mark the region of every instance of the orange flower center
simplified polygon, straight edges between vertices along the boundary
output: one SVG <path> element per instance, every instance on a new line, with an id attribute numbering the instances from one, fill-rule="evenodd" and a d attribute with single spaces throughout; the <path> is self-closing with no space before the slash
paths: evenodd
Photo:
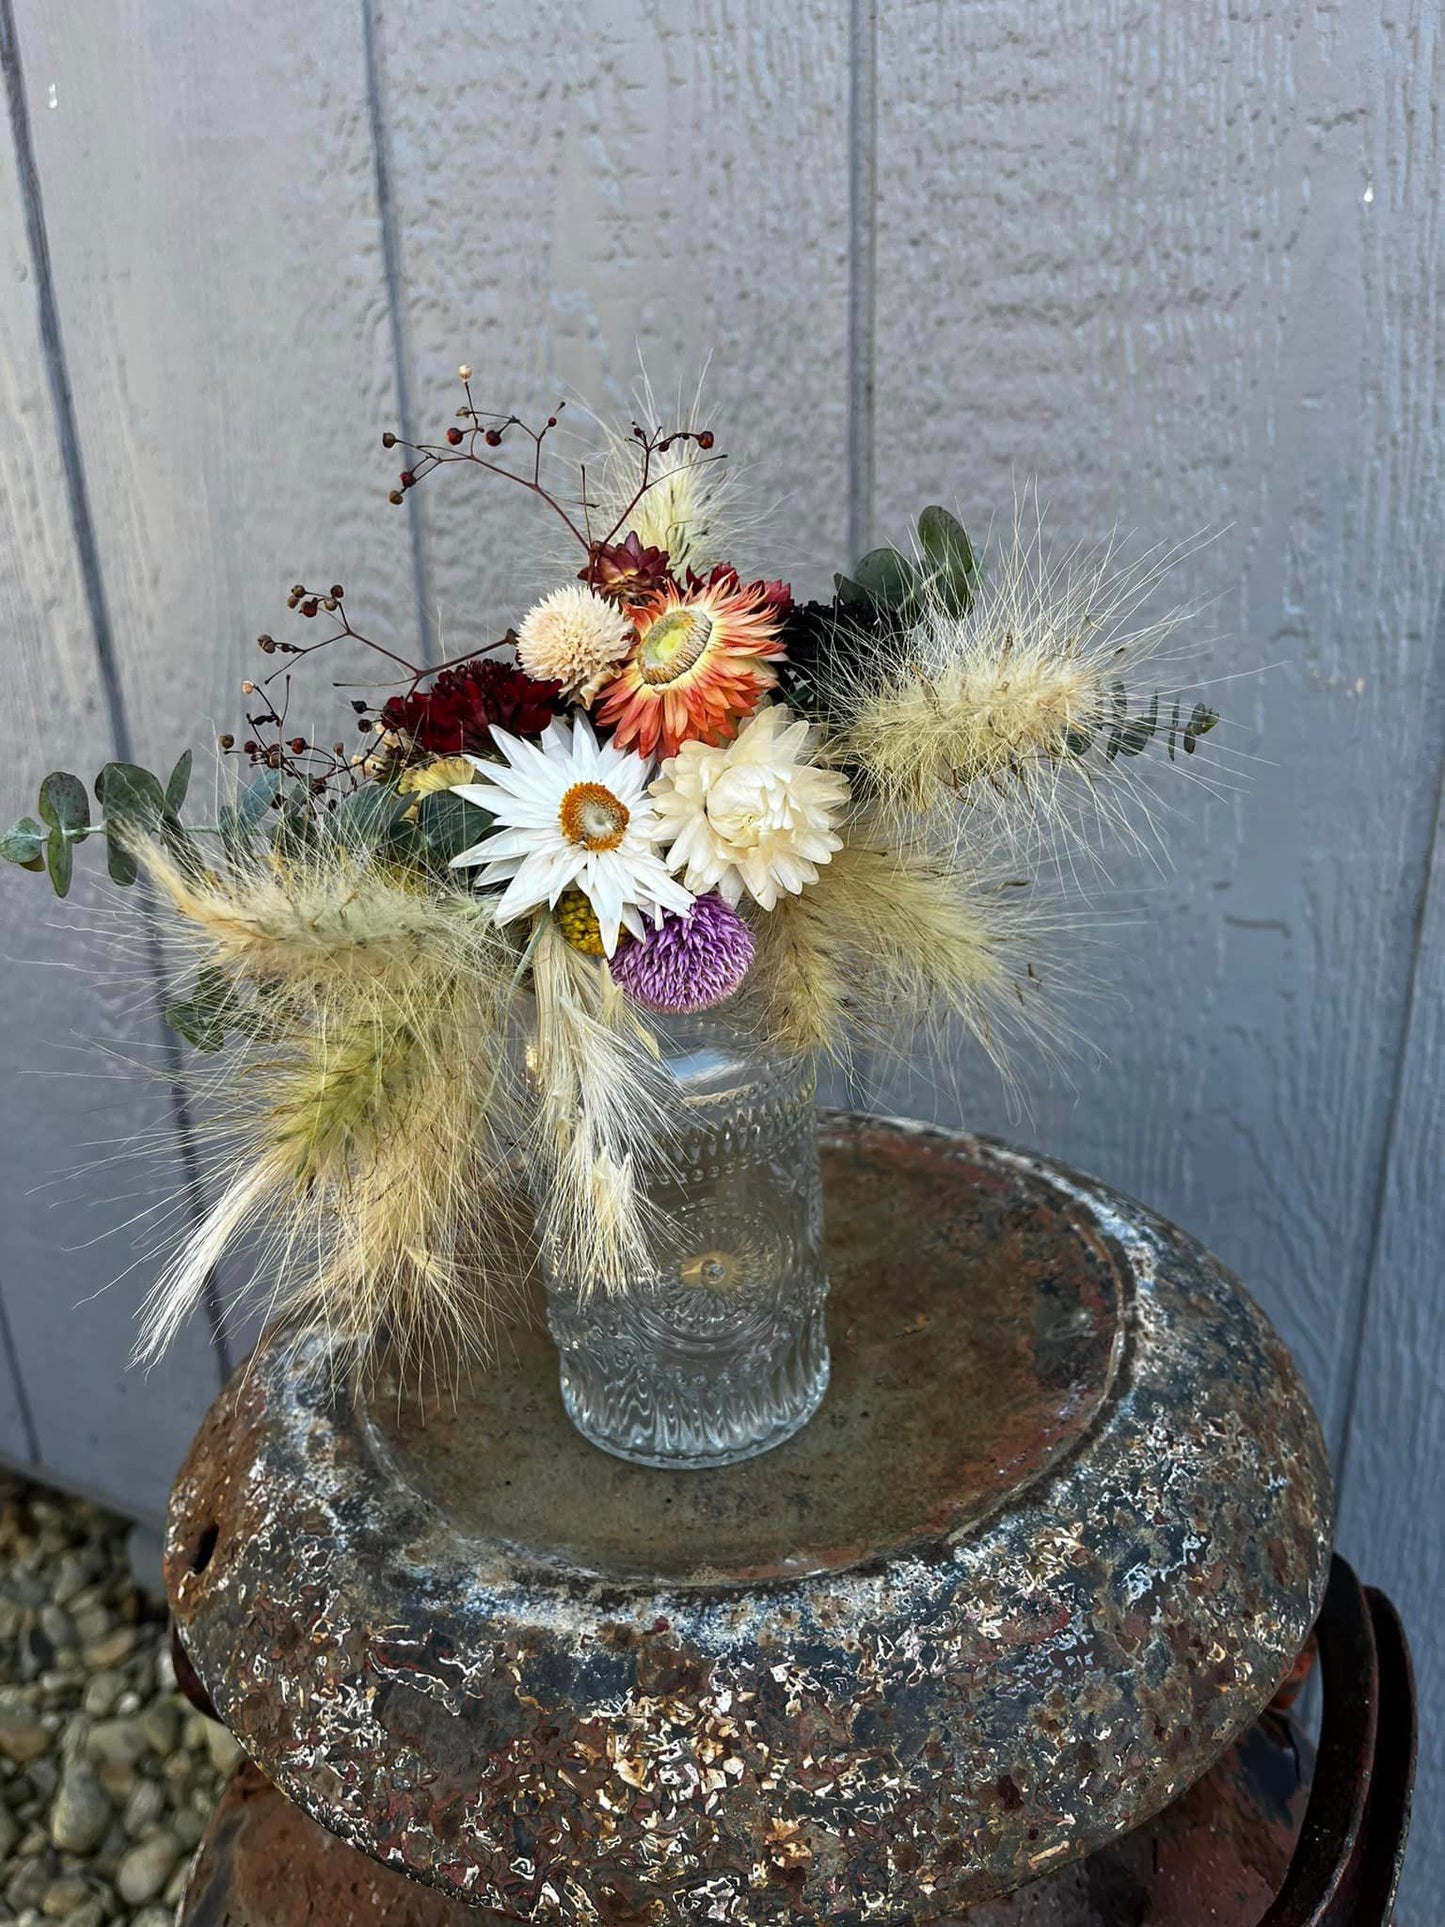
<path id="1" fill-rule="evenodd" d="M 600 784 L 584 782 L 572 786 L 563 796 L 559 810 L 559 821 L 562 832 L 568 841 L 595 852 L 615 850 L 624 839 L 630 820 L 630 811 L 612 792 Z"/>
<path id="2" fill-rule="evenodd" d="M 694 607 L 673 607 L 661 615 L 646 631 L 638 652 L 637 661 L 643 681 L 653 687 L 671 684 L 692 669 L 707 649 L 716 627 L 715 619 L 704 610 Z"/>

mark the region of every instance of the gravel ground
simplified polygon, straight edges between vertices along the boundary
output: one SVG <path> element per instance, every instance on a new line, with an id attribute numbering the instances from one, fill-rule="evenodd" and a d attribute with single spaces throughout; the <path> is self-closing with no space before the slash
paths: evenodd
<path id="1" fill-rule="evenodd" d="M 196 1714 L 175 1690 L 165 1614 L 135 1590 L 126 1559 L 126 1524 L 93 1506 L 0 1476 L 0 1927 L 40 1927 L 56 1921 L 87 1927 L 116 1922 L 138 1927 L 171 1927 L 187 1861 L 238 1752 L 228 1732 Z"/>

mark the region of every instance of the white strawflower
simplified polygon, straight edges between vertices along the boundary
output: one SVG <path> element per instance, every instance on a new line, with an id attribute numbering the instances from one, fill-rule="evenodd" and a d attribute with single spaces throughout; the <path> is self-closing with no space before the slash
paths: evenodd
<path id="1" fill-rule="evenodd" d="M 457 794 L 493 813 L 496 827 L 482 841 L 453 859 L 453 867 L 482 865 L 480 883 L 507 882 L 494 910 L 498 922 L 506 922 L 546 904 L 553 908 L 568 887 L 580 889 L 593 905 L 606 955 L 614 954 L 622 926 L 641 938 L 648 920 L 660 925 L 664 911 L 686 912 L 693 896 L 668 870 L 657 849 L 662 833 L 647 788 L 652 766 L 640 756 L 599 743 L 587 719 L 579 716 L 574 722 L 555 720 L 535 744 L 494 727 L 491 739 L 507 760 L 504 764 L 474 759 L 477 781 L 455 786 Z"/>
<path id="2" fill-rule="evenodd" d="M 612 679 L 635 639 L 631 623 L 621 609 L 586 586 L 568 585 L 551 592 L 527 613 L 518 630 L 518 657 L 522 668 L 535 679 L 559 681 L 567 698 L 589 705 L 602 687 Z"/>
<path id="3" fill-rule="evenodd" d="M 811 733 L 806 721 L 792 721 L 784 705 L 761 707 L 732 741 L 716 748 L 691 739 L 667 762 L 652 787 L 662 841 L 670 843 L 668 862 L 695 896 L 715 889 L 735 907 L 745 889 L 764 910 L 772 910 L 781 893 L 799 894 L 843 844 L 833 827 L 847 805 L 850 790 L 845 776 L 816 768 L 805 760 Z"/>

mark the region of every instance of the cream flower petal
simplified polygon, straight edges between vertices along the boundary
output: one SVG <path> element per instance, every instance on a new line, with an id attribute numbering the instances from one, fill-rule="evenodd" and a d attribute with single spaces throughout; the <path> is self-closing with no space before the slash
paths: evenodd
<path id="1" fill-rule="evenodd" d="M 669 760 L 652 786 L 660 840 L 668 844 L 668 863 L 695 895 L 715 888 L 734 906 L 745 891 L 766 911 L 775 907 L 780 893 L 796 894 L 817 879 L 817 865 L 828 861 L 843 842 L 833 829 L 850 799 L 847 779 L 837 772 L 821 771 L 802 760 L 810 746 L 811 728 L 780 705 L 767 705 L 746 722 L 731 742 L 715 747 L 690 740 Z"/>

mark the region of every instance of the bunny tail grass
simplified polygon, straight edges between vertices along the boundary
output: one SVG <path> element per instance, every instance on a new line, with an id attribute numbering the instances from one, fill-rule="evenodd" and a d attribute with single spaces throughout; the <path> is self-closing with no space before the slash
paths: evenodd
<path id="1" fill-rule="evenodd" d="M 541 1178 L 539 1212 L 541 1239 L 557 1271 L 603 1293 L 621 1291 L 630 1277 L 655 1266 L 666 1222 L 647 1198 L 642 1182 L 648 1166 L 665 1154 L 665 1140 L 677 1114 L 653 1039 L 629 1008 L 603 960 L 586 957 L 570 946 L 550 915 L 538 927 L 532 959 L 537 1025 L 530 1060 L 540 1111 L 531 1157 Z"/>
<path id="2" fill-rule="evenodd" d="M 953 611 L 924 577 L 921 610 L 912 626 L 880 637 L 860 654 L 835 647 L 820 669 L 824 700 L 833 722 L 830 756 L 864 771 L 877 807 L 893 822 L 985 803 L 1062 823 L 1077 789 L 1095 790 L 1154 737 L 1160 710 L 1131 712 L 1139 664 L 1156 655 L 1190 612 L 1182 609 L 1148 620 L 1140 612 L 1173 558 L 1147 558 L 1138 567 L 1120 567 L 1111 549 L 1049 554 L 1042 532 L 1019 521 L 964 614 Z"/>
<path id="3" fill-rule="evenodd" d="M 498 1229 L 514 1223 L 511 1153 L 522 1123 L 520 1081 L 510 1070 L 509 1033 L 519 957 L 476 900 L 456 889 L 423 895 L 376 860 L 324 843 L 292 867 L 240 855 L 222 875 L 192 876 L 150 847 L 145 866 L 177 918 L 176 935 L 192 959 L 225 974 L 245 1041 L 228 1051 L 203 1098 L 220 1151 L 211 1174 L 220 1199 L 171 1260 L 147 1305 L 139 1351 L 145 1359 L 159 1355 L 203 1293 L 218 1259 L 245 1233 L 262 1227 L 255 1270 L 271 1314 L 368 1356 L 384 1335 L 408 1358 L 430 1348 L 457 1358 L 486 1349 L 498 1300 L 517 1286 L 517 1249 Z M 472 1227 L 487 1224 L 485 1249 Z"/>
<path id="4" fill-rule="evenodd" d="M 756 922 L 755 982 L 764 999 L 769 1030 L 784 1049 L 846 1055 L 848 1031 L 872 1049 L 895 1050 L 918 1022 L 959 1019 L 1001 1065 L 1004 1036 L 1026 1024 L 1035 1007 L 1020 986 L 1033 981 L 1018 955 L 1021 927 L 1001 890 L 961 880 L 954 862 L 917 845 L 896 845 L 864 828 L 821 870 L 817 884 Z M 1041 1007 L 1035 1020 L 1045 1033 L 1053 1026 Z"/>

